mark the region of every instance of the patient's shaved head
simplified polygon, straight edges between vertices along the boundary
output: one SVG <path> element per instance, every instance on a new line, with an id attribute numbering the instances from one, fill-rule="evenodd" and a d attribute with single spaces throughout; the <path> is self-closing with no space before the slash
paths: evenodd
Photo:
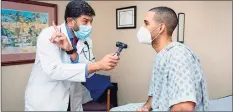
<path id="1" fill-rule="evenodd" d="M 162 7 L 162 6 L 160 7 L 156 7 L 149 10 L 149 11 L 154 12 L 154 18 L 155 22 L 159 24 L 160 23 L 164 23 L 166 25 L 167 33 L 170 37 L 171 36 L 178 23 L 178 19 L 176 14 L 174 10 L 170 8 L 166 7 Z"/>

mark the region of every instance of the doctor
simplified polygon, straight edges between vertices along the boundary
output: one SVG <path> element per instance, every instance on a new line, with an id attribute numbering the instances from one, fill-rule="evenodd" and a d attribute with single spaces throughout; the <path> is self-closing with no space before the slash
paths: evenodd
<path id="1" fill-rule="evenodd" d="M 107 71 L 113 69 L 117 64 L 120 58 L 111 54 L 105 56 L 99 61 L 95 62 L 92 52 L 92 42 L 89 37 L 91 32 L 91 26 L 95 12 L 89 4 L 84 1 L 71 1 L 66 7 L 65 14 L 65 23 L 59 26 L 54 26 L 44 29 L 40 34 L 37 41 L 37 46 L 36 57 L 34 65 L 31 73 L 29 79 L 28 84 L 26 88 L 25 95 L 25 111 L 67 111 L 68 107 L 69 101 L 70 100 L 71 111 L 83 111 L 82 104 L 82 87 L 81 82 L 85 82 L 89 75 L 97 71 L 103 70 Z"/>

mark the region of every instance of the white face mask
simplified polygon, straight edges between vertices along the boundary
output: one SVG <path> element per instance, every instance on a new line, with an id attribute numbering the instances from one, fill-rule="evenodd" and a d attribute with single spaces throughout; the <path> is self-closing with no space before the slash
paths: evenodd
<path id="1" fill-rule="evenodd" d="M 149 30 L 144 27 L 141 27 L 137 33 L 137 38 L 140 43 L 151 45 L 153 43 L 151 42 L 159 36 L 159 34 L 155 36 L 153 40 L 152 39 L 151 38 L 151 32 L 149 32 Z M 159 27 L 155 28 L 152 32 L 156 29 L 158 28 Z"/>

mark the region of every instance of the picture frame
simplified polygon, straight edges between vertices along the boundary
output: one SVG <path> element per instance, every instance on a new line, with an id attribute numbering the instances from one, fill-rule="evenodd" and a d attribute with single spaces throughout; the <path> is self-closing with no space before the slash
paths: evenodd
<path id="1" fill-rule="evenodd" d="M 185 23 L 185 13 L 178 13 L 178 23 L 177 36 L 177 41 L 181 43 L 184 43 L 184 37 Z"/>
<path id="2" fill-rule="evenodd" d="M 56 4 L 46 3 L 28 0 L 2 0 L 2 4 L 1 13 L 2 11 L 1 20 L 2 24 L 1 25 L 1 61 L 1 65 L 4 66 L 23 64 L 33 63 L 35 61 L 36 51 L 36 41 L 39 34 L 44 28 L 51 26 L 53 21 L 54 21 L 56 25 L 58 21 L 57 14 L 57 6 Z"/>
<path id="3" fill-rule="evenodd" d="M 117 8 L 116 11 L 116 29 L 134 29 L 136 28 L 137 14 L 137 7 L 135 6 L 129 6 L 127 7 Z"/>

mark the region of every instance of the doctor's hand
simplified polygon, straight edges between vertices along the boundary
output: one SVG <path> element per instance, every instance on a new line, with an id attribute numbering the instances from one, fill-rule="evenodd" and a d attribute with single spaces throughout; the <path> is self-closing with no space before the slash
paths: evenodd
<path id="1" fill-rule="evenodd" d="M 118 61 L 119 63 L 120 58 L 117 56 L 113 56 L 113 54 L 109 54 L 105 56 L 101 59 L 101 60 L 97 62 L 101 70 L 107 71 L 110 70 L 114 69 L 117 65 Z"/>
<path id="2" fill-rule="evenodd" d="M 58 30 L 58 29 L 54 22 L 53 21 L 53 26 L 56 32 L 54 33 L 50 39 L 50 43 L 51 42 L 57 45 L 62 49 L 66 51 L 72 50 L 73 48 L 69 43 L 67 37 L 63 34 L 65 33 L 61 33 L 61 30 Z"/>

